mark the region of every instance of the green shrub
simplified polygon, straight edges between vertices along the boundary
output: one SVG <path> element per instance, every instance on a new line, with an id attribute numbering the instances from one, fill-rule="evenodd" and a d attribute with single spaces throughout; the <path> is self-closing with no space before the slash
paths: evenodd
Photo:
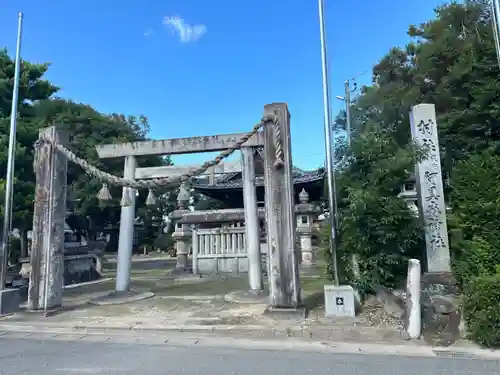
<path id="1" fill-rule="evenodd" d="M 484 238 L 479 236 L 475 236 L 470 240 L 462 240 L 459 244 L 455 243 L 452 262 L 454 275 L 459 284 L 464 288 L 472 280 L 479 276 L 484 276 L 496 274 L 500 258 L 500 247 Z"/>
<path id="2" fill-rule="evenodd" d="M 450 243 L 452 254 L 453 270 L 457 279 L 463 288 L 467 286 L 468 282 L 478 276 L 494 274 L 496 266 L 500 263 L 500 233 L 498 229 L 500 225 L 500 157 L 494 152 L 488 150 L 460 162 L 453 168 L 451 175 L 451 188 L 450 201 L 452 209 L 452 214 L 448 221 L 450 229 Z"/>
<path id="3" fill-rule="evenodd" d="M 380 197 L 358 192 L 358 194 L 351 194 L 351 206 L 343 214 L 341 225 L 339 250 L 341 254 L 355 253 L 358 259 L 360 273 L 358 277 L 351 280 L 361 293 L 371 293 L 376 286 L 381 285 L 389 287 L 397 287 L 406 280 L 408 260 L 414 258 L 420 259 L 422 234 L 420 223 L 412 214 L 405 201 L 397 197 Z M 348 276 L 353 275 L 349 271 Z"/>
<path id="4" fill-rule="evenodd" d="M 468 328 L 470 338 L 482 345 L 489 347 L 500 347 L 500 275 L 499 271 L 500 257 L 500 234 L 498 230 L 500 226 L 500 157 L 493 151 L 488 150 L 460 162 L 453 169 L 451 175 L 451 185 L 450 203 L 453 211 L 448 219 L 453 272 L 464 293 L 464 315 Z"/>
<path id="5" fill-rule="evenodd" d="M 340 217 L 338 236 L 337 256 L 340 281 L 348 283 L 356 287 L 361 294 L 371 293 L 378 285 L 396 287 L 406 279 L 408 258 L 421 258 L 423 233 L 420 220 L 413 214 L 404 200 L 398 197 L 402 186 L 412 171 L 421 153 L 411 147 L 401 147 L 397 141 L 396 136 L 391 130 L 378 127 L 353 139 L 352 145 L 337 174 L 338 206 Z M 329 236 L 323 236 L 324 240 L 322 244 L 327 260 L 331 263 L 329 251 Z M 357 256 L 359 268 L 359 278 L 352 273 L 352 254 Z M 328 272 L 333 275 L 333 268 L 330 263 Z"/>
<path id="6" fill-rule="evenodd" d="M 478 277 L 470 282 L 466 288 L 464 303 L 464 314 L 470 338 L 479 344 L 487 347 L 494 348 L 500 347 L 500 273 L 495 275 L 483 276 Z"/>
<path id="7" fill-rule="evenodd" d="M 363 194 L 360 198 L 352 195 L 352 204 L 343 210 L 340 229 L 338 233 L 337 256 L 337 262 L 340 282 L 355 286 L 360 294 L 370 294 L 378 284 L 390 287 L 398 287 L 406 278 L 408 262 L 410 258 L 420 259 L 422 246 L 422 233 L 420 223 L 412 214 L 403 200 L 396 197 L 370 197 Z M 326 261 L 326 274 L 329 279 L 333 279 L 334 273 L 330 249 L 330 226 L 326 225 L 321 228 L 320 235 L 322 252 Z M 356 254 L 360 271 L 359 277 L 355 277 L 352 268 L 352 254 Z"/>

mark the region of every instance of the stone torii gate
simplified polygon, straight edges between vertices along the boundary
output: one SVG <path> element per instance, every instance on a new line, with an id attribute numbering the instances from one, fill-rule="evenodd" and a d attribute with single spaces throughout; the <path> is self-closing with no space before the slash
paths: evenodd
<path id="1" fill-rule="evenodd" d="M 295 250 L 295 219 L 292 177 L 292 167 L 289 113 L 286 104 L 279 103 L 265 106 L 264 115 L 275 115 L 278 123 L 264 126 L 264 131 L 254 135 L 241 147 L 242 157 L 242 172 L 247 244 L 248 250 L 250 291 L 259 292 L 263 290 L 261 267 L 259 229 L 255 185 L 255 170 L 252 147 L 264 147 L 267 216 L 270 269 L 270 305 L 276 308 L 299 307 L 300 303 L 298 262 Z M 172 172 L 180 173 L 179 167 L 137 168 L 135 157 L 149 155 L 170 155 L 221 151 L 242 138 L 245 134 L 224 134 L 220 135 L 183 138 L 96 146 L 100 159 L 125 157 L 124 178 L 157 178 L 169 176 Z M 122 208 L 120 226 L 116 284 L 116 291 L 123 292 L 129 290 L 134 218 L 135 220 L 135 195 L 132 191 L 132 204 Z M 278 162 L 284 163 L 281 167 L 275 168 Z M 280 143 L 275 142 L 278 136 Z"/>
<path id="2" fill-rule="evenodd" d="M 237 144 L 241 144 L 243 162 L 243 178 L 245 182 L 245 217 L 247 221 L 250 254 L 256 246 L 251 244 L 253 239 L 259 243 L 252 222 L 258 222 L 251 148 L 264 146 L 265 176 L 266 191 L 265 197 L 270 270 L 269 275 L 270 309 L 296 310 L 301 306 L 298 261 L 295 249 L 295 235 L 296 231 L 292 179 L 292 165 L 289 114 L 287 105 L 282 102 L 264 106 L 263 131 L 255 134 L 242 144 L 247 134 L 231 134 L 212 136 L 150 141 L 98 146 L 97 150 L 100 158 L 125 157 L 123 180 L 99 171 L 64 147 L 67 136 L 56 127 L 47 128 L 40 132 L 41 147 L 36 148 L 37 155 L 36 160 L 37 188 L 33 230 L 34 236 L 32 254 L 33 271 L 30 276 L 30 290 L 28 300 L 30 309 L 57 308 L 62 304 L 62 250 L 64 246 L 62 233 L 65 213 L 66 173 L 68 159 L 84 168 L 86 172 L 107 182 L 125 186 L 123 193 L 135 198 L 135 189 L 148 186 L 134 181 L 137 167 L 135 157 L 145 155 L 166 155 L 204 152 L 233 149 Z M 127 292 L 130 285 L 131 254 L 135 213 L 134 198 L 131 206 L 122 207 L 116 286 L 116 292 Z M 261 289 L 261 284 L 252 282 L 253 286 Z M 260 268 L 260 251 L 256 251 L 259 261 Z"/>

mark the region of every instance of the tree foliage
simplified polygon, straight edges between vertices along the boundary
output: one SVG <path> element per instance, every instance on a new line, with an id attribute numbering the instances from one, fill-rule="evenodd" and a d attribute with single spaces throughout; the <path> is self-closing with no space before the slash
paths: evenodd
<path id="1" fill-rule="evenodd" d="M 467 244 L 491 255 L 486 246 L 498 249 L 497 239 L 485 232 L 497 224 L 483 225 L 487 218 L 496 217 L 497 194 L 488 192 L 488 173 L 496 173 L 495 169 L 479 171 L 486 159 L 476 160 L 476 156 L 488 151 L 493 155 L 498 154 L 499 134 L 500 85 L 489 3 L 484 0 L 467 0 L 463 2 L 451 2 L 435 9 L 435 18 L 419 25 L 411 25 L 407 31 L 412 40 L 405 47 L 394 47 L 374 66 L 371 85 L 363 87 L 352 105 L 352 149 L 348 151 L 344 144 L 337 153 L 339 161 L 340 252 L 343 257 L 354 252 L 360 257 L 361 279 L 368 277 L 367 281 L 357 280 L 367 284 L 385 283 L 393 284 L 395 274 L 403 277 L 408 255 L 418 257 L 423 248 L 420 224 L 397 196 L 403 183 L 413 172 L 413 164 L 418 157 L 419 150 L 413 150 L 410 133 L 409 114 L 412 106 L 422 103 L 433 103 L 436 107 L 443 174 L 447 191 L 457 184 L 453 194 L 447 194 L 446 200 L 460 199 L 451 205 L 458 218 L 453 218 L 451 227 L 459 226 Z M 345 126 L 345 114 L 342 110 L 337 119 L 337 125 L 340 130 Z M 475 188 L 462 189 L 475 178 Z M 477 179 L 482 179 L 486 185 L 478 186 Z M 470 210 L 477 212 L 464 220 Z M 482 190 L 479 199 L 474 193 Z M 479 232 L 472 228 L 483 228 Z"/>
<path id="2" fill-rule="evenodd" d="M 196 192 L 191 193 L 192 200 L 192 204 L 195 210 L 196 211 L 211 210 L 215 210 L 231 208 L 230 204 L 226 202 L 206 196 L 200 193 Z"/>
<path id="3" fill-rule="evenodd" d="M 500 223 L 500 156 L 492 150 L 486 150 L 458 163 L 453 170 L 451 177 L 453 182 L 450 197 L 450 202 L 453 213 L 450 222 L 451 245 L 454 251 L 453 255 L 454 271 L 459 282 L 464 286 L 477 276 L 492 275 L 497 272 L 497 264 L 500 264 L 500 234 L 498 230 Z"/>
<path id="4" fill-rule="evenodd" d="M 43 77 L 51 64 L 33 64 L 23 60 L 21 68 L 16 144 L 16 155 L 13 212 L 13 227 L 25 231 L 31 229 L 32 221 L 35 177 L 33 172 L 34 144 L 38 137 L 39 129 L 56 124 L 69 131 L 70 141 L 68 148 L 100 169 L 119 176 L 123 174 L 123 160 L 99 160 L 95 147 L 100 144 L 146 140 L 149 132 L 149 123 L 145 116 L 126 116 L 114 113 L 108 115 L 99 112 L 89 105 L 78 103 L 55 97 L 58 89 Z M 119 222 L 121 188 L 111 188 L 113 201 L 101 205 L 96 199 L 96 195 L 101 186 L 100 182 L 90 178 L 80 167 L 69 163 L 68 168 L 68 208 L 84 218 L 84 229 L 100 228 L 109 223 Z M 14 78 L 14 62 L 4 49 L 0 55 L 0 176 L 6 175 L 12 93 Z M 137 204 L 139 214 L 147 223 L 150 217 L 159 217 L 158 208 L 168 209 L 167 205 L 161 205 L 150 209 L 144 206 L 145 195 L 142 191 L 142 199 L 138 199 Z M 166 165 L 170 164 L 169 158 L 161 157 L 144 157 L 137 160 L 142 167 Z M 0 180 L 0 187 L 5 187 L 5 180 Z M 0 198 L 3 207 L 4 194 Z"/>
<path id="5" fill-rule="evenodd" d="M 497 302 L 500 301 L 500 271 L 495 275 L 488 275 L 480 276 L 472 280 L 465 290 L 464 307 L 465 312 L 464 316 L 469 332 L 469 337 L 481 345 L 490 348 L 500 348 L 500 304 Z"/>
<path id="6" fill-rule="evenodd" d="M 420 257 L 422 233 L 420 223 L 415 217 L 404 200 L 398 196 L 402 184 L 410 175 L 418 155 L 417 151 L 412 148 L 400 148 L 392 131 L 381 128 L 374 129 L 360 134 L 353 140 L 351 148 L 346 154 L 338 181 L 339 189 L 339 210 L 338 249 L 343 278 L 355 284 L 361 292 L 371 292 L 376 285 L 396 286 L 404 277 L 408 259 Z M 359 275 L 353 274 L 351 259 L 352 254 L 356 255 L 359 265 Z M 329 273 L 335 272 L 330 268 Z"/>

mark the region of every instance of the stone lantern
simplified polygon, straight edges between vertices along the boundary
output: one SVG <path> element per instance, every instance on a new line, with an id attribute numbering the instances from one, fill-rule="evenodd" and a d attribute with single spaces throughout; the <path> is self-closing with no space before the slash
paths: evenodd
<path id="1" fill-rule="evenodd" d="M 416 183 L 414 177 L 405 181 L 401 188 L 401 192 L 398 195 L 398 197 L 403 198 L 406 202 L 409 208 L 413 215 L 417 217 L 419 216 L 418 199 L 418 195 L 416 187 Z"/>
<path id="2" fill-rule="evenodd" d="M 299 196 L 299 201 L 300 203 L 295 206 L 297 225 L 297 233 L 299 237 L 300 244 L 302 265 L 307 266 L 313 265 L 315 261 L 315 255 L 312 246 L 313 224 L 315 218 L 318 216 L 319 208 L 309 202 L 309 195 L 303 188 Z"/>
<path id="3" fill-rule="evenodd" d="M 175 226 L 174 232 L 171 234 L 175 241 L 176 255 L 176 265 L 175 272 L 181 273 L 190 271 L 191 269 L 188 265 L 188 258 L 190 246 L 190 242 L 192 237 L 191 229 L 189 224 L 182 224 L 178 222 L 185 214 L 191 212 L 188 208 L 190 194 L 184 185 L 181 185 L 177 199 L 178 209 L 174 211 L 169 215 Z"/>

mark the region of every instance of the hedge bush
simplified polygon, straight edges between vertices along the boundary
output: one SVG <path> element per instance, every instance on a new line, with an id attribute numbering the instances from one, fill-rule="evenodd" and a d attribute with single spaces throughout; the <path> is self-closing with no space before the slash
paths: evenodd
<path id="1" fill-rule="evenodd" d="M 453 246 L 453 270 L 455 277 L 464 290 L 470 282 L 480 276 L 494 275 L 497 271 L 500 260 L 500 247 L 492 240 L 490 235 L 488 239 L 477 235 L 470 240 L 462 240 L 459 244 L 455 243 Z"/>
<path id="2" fill-rule="evenodd" d="M 481 276 L 471 281 L 466 288 L 464 302 L 464 315 L 470 338 L 479 344 L 491 348 L 500 348 L 500 273 L 495 275 Z"/>
<path id="3" fill-rule="evenodd" d="M 467 324 L 470 339 L 486 347 L 500 347 L 500 233 L 498 229 L 500 225 L 500 157 L 495 150 L 487 150 L 459 162 L 453 169 L 451 175 L 451 188 L 450 201 L 452 212 L 448 219 L 453 270 L 457 280 L 461 285 L 464 296 L 464 317 Z"/>
<path id="4" fill-rule="evenodd" d="M 372 293 L 377 286 L 398 287 L 406 280 L 408 259 L 413 258 L 420 258 L 423 248 L 423 233 L 420 220 L 414 215 L 403 198 L 398 197 L 403 184 L 409 177 L 420 154 L 413 147 L 401 148 L 395 133 L 390 129 L 375 127 L 370 131 L 353 138 L 351 146 L 345 157 L 341 158 L 344 162 L 337 169 L 337 192 L 339 219 L 337 236 L 338 268 L 340 281 L 355 286 L 361 295 Z M 333 275 L 329 250 L 329 235 L 323 236 L 322 246 L 329 265 L 328 274 Z M 354 275 L 352 268 L 352 254 L 356 255 L 359 267 L 359 275 Z"/>
<path id="5" fill-rule="evenodd" d="M 450 230 L 450 242 L 453 260 L 453 270 L 457 279 L 464 289 L 466 288 L 470 280 L 480 276 L 495 274 L 496 265 L 500 263 L 500 233 L 498 229 L 500 225 L 500 156 L 494 151 L 488 150 L 460 162 L 453 169 L 451 175 L 451 186 L 450 202 L 452 209 L 452 214 L 449 218 L 448 222 Z"/>

